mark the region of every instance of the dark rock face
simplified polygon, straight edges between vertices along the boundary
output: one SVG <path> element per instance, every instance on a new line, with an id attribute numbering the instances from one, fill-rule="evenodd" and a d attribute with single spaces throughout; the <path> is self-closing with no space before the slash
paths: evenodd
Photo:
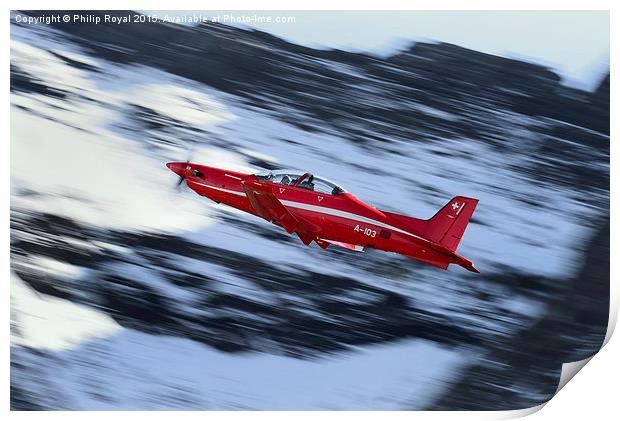
<path id="1" fill-rule="evenodd" d="M 39 82 L 32 76 L 17 67 L 18 66 L 11 65 L 10 71 L 11 75 L 10 82 L 10 86 L 11 92 L 30 92 L 58 98 L 65 98 L 65 94 L 60 90 L 49 87 L 46 85 Z"/>
<path id="2" fill-rule="evenodd" d="M 507 341 L 494 344 L 482 362 L 475 365 L 429 409 L 438 410 L 509 410 L 533 407 L 551 399 L 556 391 L 560 377 L 562 363 L 582 360 L 598 352 L 606 335 L 610 304 L 609 263 L 609 219 L 607 219 L 590 242 L 583 267 L 577 276 L 571 279 L 567 289 L 559 292 L 550 299 L 547 315 L 530 328 L 526 329 Z"/>
<path id="3" fill-rule="evenodd" d="M 482 53 L 449 44 L 416 43 L 406 50 L 386 59 L 336 50 L 317 50 L 296 45 L 259 31 L 247 31 L 218 24 L 203 24 L 196 28 L 159 23 L 100 24 L 76 23 L 52 25 L 72 36 L 73 40 L 95 55 L 117 62 L 143 64 L 210 85 L 221 90 L 246 97 L 254 105 L 259 105 L 269 110 L 292 107 L 309 120 L 299 122 L 318 129 L 326 123 L 336 128 L 358 126 L 350 131 L 351 138 L 358 141 L 377 140 L 393 137 L 406 140 L 420 140 L 449 133 L 483 138 L 489 135 L 466 121 L 467 117 L 480 108 L 505 108 L 526 115 L 545 116 L 609 134 L 609 77 L 603 80 L 598 90 L 593 94 L 561 86 L 558 75 L 542 66 Z M 419 102 L 462 118 L 457 122 L 431 117 L 409 105 L 414 102 Z M 95 11 L 90 13 L 101 16 L 105 13 L 125 16 L 133 13 L 128 11 L 107 12 Z M 36 15 L 41 13 L 32 11 L 26 13 Z"/>
<path id="4" fill-rule="evenodd" d="M 433 278 L 408 259 L 374 254 L 366 264 L 344 253 L 337 255 L 351 267 L 363 265 L 364 274 L 332 273 L 273 264 L 260 253 L 250 254 L 174 235 L 102 229 L 53 214 L 13 209 L 11 220 L 11 264 L 18 276 L 37 291 L 96 308 L 123 326 L 143 332 L 188 338 L 227 353 L 258 352 L 310 359 L 345 351 L 352 347 L 419 337 L 455 349 L 485 353 L 485 362 L 473 366 L 432 408 L 437 409 L 510 409 L 532 406 L 548 400 L 556 389 L 561 362 L 586 358 L 599 348 L 605 333 L 609 295 L 609 228 L 597 220 L 579 219 L 579 224 L 597 230 L 596 238 L 582 250 L 587 257 L 582 272 L 569 279 L 541 276 L 498 265 L 457 285 L 458 299 L 484 301 L 483 305 L 452 313 L 436 305 L 421 302 L 416 295 L 372 281 L 390 279 L 434 287 Z M 235 96 L 241 103 L 305 131 L 333 133 L 366 150 L 399 154 L 399 141 L 424 146 L 447 139 L 463 139 L 463 145 L 480 141 L 505 155 L 505 163 L 528 182 L 568 191 L 567 202 L 574 200 L 608 212 L 609 163 L 609 75 L 593 94 L 565 87 L 555 73 L 539 65 L 489 55 L 448 44 L 417 43 L 387 59 L 336 50 L 317 50 L 292 44 L 265 33 L 212 24 L 194 28 L 158 23 L 122 24 L 56 24 L 57 36 L 97 58 L 120 64 L 139 64 L 203 83 Z M 131 103 L 117 130 L 141 142 L 175 142 L 181 130 L 191 132 L 188 137 L 200 138 L 204 133 L 156 110 Z M 63 99 L 66 93 L 11 64 L 11 91 Z M 222 214 L 216 220 L 275 243 L 293 243 L 294 239 L 260 221 L 253 223 Z M 47 258 L 83 268 L 86 274 L 76 283 L 25 266 L 33 256 Z M 546 306 L 546 316 L 524 315 L 501 302 L 518 296 Z M 11 383 L 11 404 L 14 409 L 45 409 L 17 383 Z M 36 349 L 12 355 L 11 369 L 36 376 Z M 260 295 L 240 295 L 223 289 L 228 274 Z M 527 194 L 518 203 L 547 213 L 545 198 Z M 54 56 L 71 66 L 93 73 L 98 69 L 54 52 Z M 214 269 L 197 270 L 182 262 L 189 255 Z M 479 189 L 500 190 L 498 196 L 514 194 L 488 179 Z M 438 148 L 434 153 L 451 159 L 466 152 Z M 266 159 L 251 156 L 247 162 L 266 168 L 274 165 Z M 211 141 L 221 149 L 231 148 L 232 139 Z M 498 223 L 475 215 L 472 225 Z M 362 162 L 347 167 L 367 174 Z M 169 137 L 143 136 L 145 132 L 173 134 Z M 522 138 L 505 136 L 521 130 L 528 131 Z M 30 196 L 44 193 L 20 190 L 17 195 Z M 423 186 L 429 195 L 437 192 L 432 184 Z M 274 144 L 297 140 L 273 138 Z M 440 274 L 451 282 L 459 275 Z M 472 322 L 473 313 L 485 320 Z"/>
<path id="5" fill-rule="evenodd" d="M 18 256 L 33 255 L 52 258 L 89 269 L 94 275 L 70 286 L 51 276 L 44 276 L 19 267 L 14 268 L 17 274 L 37 291 L 89 305 L 103 310 L 125 327 L 153 333 L 184 336 L 228 352 L 251 351 L 264 351 L 266 346 L 279 353 L 306 358 L 315 357 L 317 353 L 341 351 L 353 346 L 415 337 L 452 345 L 480 346 L 480 340 L 477 334 L 442 315 L 418 308 L 405 297 L 397 293 L 367 285 L 349 277 L 328 275 L 316 272 L 281 269 L 248 255 L 192 242 L 180 237 L 158 235 L 117 233 L 84 229 L 65 219 L 48 215 L 34 215 L 28 218 L 14 217 L 12 251 L 15 261 L 21 261 Z M 255 284 L 275 299 L 275 303 L 266 303 L 218 290 L 218 279 L 203 273 L 196 273 L 179 266 L 177 259 L 186 256 L 212 263 L 228 270 L 241 279 Z M 208 308 L 208 313 L 189 314 L 183 302 L 149 286 L 149 279 L 132 275 L 131 268 L 144 269 L 146 273 L 163 278 L 173 286 L 190 293 L 199 308 Z M 134 250 L 139 257 L 131 258 L 103 251 L 81 250 L 58 239 L 68 235 L 72 238 L 90 241 L 102 240 Z M 37 236 L 35 241 L 25 239 L 24 230 Z M 304 297 L 302 302 L 291 301 L 292 296 Z M 350 298 L 356 294 L 361 297 L 357 300 Z"/>

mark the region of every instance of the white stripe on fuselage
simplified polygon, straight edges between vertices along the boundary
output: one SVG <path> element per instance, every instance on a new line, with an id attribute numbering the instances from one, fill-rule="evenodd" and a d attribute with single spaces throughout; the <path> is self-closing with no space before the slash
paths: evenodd
<path id="1" fill-rule="evenodd" d="M 314 205 L 304 203 L 277 199 L 286 207 L 290 207 L 299 209 L 308 210 L 320 213 L 336 216 L 360 222 L 364 222 L 395 231 L 403 234 L 408 235 L 428 243 L 431 241 L 406 231 L 382 222 L 369 218 L 345 211 Z M 209 188 L 240 196 L 245 196 L 247 195 L 243 192 L 236 191 L 217 187 L 189 180 L 190 182 Z"/>
<path id="2" fill-rule="evenodd" d="M 398 228 L 382 222 L 369 218 L 345 211 L 303 203 L 283 200 L 279 201 L 284 205 L 290 207 L 317 212 L 353 220 L 355 221 L 369 223 L 380 227 L 387 228 L 400 233 L 414 237 L 425 242 L 429 242 L 429 240 L 423 238 Z"/>
<path id="3" fill-rule="evenodd" d="M 223 188 L 216 187 L 211 185 L 201 183 L 190 180 L 189 181 L 189 182 L 202 186 L 216 190 L 232 194 L 239 196 L 246 196 L 245 192 L 236 191 Z"/>

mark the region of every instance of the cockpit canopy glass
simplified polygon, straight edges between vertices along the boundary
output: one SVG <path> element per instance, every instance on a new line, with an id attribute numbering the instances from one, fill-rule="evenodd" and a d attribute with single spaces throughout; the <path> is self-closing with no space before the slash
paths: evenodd
<path id="1" fill-rule="evenodd" d="M 305 173 L 298 170 L 289 170 L 283 169 L 281 170 L 265 170 L 254 175 L 259 179 L 279 184 L 290 186 L 295 186 L 299 188 L 303 188 L 324 194 L 335 195 L 345 193 L 344 189 L 338 185 L 324 178 L 317 177 L 310 173 Z"/>

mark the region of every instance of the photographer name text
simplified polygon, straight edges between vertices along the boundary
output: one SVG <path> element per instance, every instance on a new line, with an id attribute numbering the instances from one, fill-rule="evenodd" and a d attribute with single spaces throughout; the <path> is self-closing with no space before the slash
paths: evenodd
<path id="1" fill-rule="evenodd" d="M 99 14 L 84 14 L 55 13 L 51 14 L 29 15 L 16 14 L 14 18 L 16 22 L 30 25 L 71 24 L 116 24 L 120 25 L 134 23 L 158 23 L 193 24 L 210 23 L 241 24 L 274 23 L 295 23 L 296 19 L 294 16 L 279 16 L 248 14 L 240 14 L 236 15 L 232 14 L 214 15 L 192 14 L 182 15 L 129 13 L 125 15 Z"/>

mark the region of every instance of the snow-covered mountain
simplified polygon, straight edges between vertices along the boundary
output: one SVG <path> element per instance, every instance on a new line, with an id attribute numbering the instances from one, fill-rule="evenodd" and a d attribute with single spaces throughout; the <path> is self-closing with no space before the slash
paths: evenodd
<path id="1" fill-rule="evenodd" d="M 387 59 L 349 52 L 316 50 L 291 44 L 267 34 L 218 25 L 193 28 L 169 24 L 25 26 L 11 23 L 11 298 L 12 302 L 11 399 L 14 409 L 413 409 L 429 407 L 476 363 L 544 318 L 554 298 L 566 291 L 582 265 L 588 242 L 609 212 L 609 78 L 593 94 L 563 87 L 555 74 L 539 66 L 483 54 L 446 44 L 417 44 Z M 397 255 L 373 251 L 362 255 L 303 246 L 296 238 L 263 221 L 172 188 L 174 177 L 163 163 L 190 157 L 196 162 L 244 170 L 280 167 L 307 169 L 334 180 L 376 207 L 426 218 L 457 193 L 481 199 L 459 249 L 484 273 L 480 276 L 455 268 L 442 272 Z M 551 397 L 530 387 L 513 392 L 534 405 Z"/>

